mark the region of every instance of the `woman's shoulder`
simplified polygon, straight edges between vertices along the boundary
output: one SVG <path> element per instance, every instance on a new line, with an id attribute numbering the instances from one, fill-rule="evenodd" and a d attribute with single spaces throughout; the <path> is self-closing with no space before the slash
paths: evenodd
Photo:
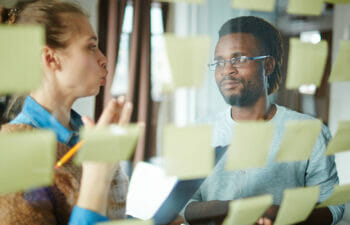
<path id="1" fill-rule="evenodd" d="M 12 133 L 20 131 L 27 131 L 36 129 L 32 126 L 27 124 L 18 124 L 8 123 L 1 126 L 1 132 L 6 133 Z"/>

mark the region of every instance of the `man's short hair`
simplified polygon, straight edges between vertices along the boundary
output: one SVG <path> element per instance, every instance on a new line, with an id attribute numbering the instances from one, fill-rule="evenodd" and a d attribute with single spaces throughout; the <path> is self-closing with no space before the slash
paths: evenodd
<path id="1" fill-rule="evenodd" d="M 269 55 L 274 57 L 276 64 L 273 72 L 268 77 L 268 94 L 272 94 L 274 92 L 278 89 L 282 79 L 281 69 L 280 69 L 282 62 L 283 51 L 281 34 L 273 25 L 262 19 L 257 17 L 251 16 L 245 16 L 234 18 L 229 20 L 223 24 L 219 31 L 219 38 L 226 35 L 234 33 L 249 33 L 253 35 L 257 40 L 261 48 L 260 50 L 260 54 Z"/>

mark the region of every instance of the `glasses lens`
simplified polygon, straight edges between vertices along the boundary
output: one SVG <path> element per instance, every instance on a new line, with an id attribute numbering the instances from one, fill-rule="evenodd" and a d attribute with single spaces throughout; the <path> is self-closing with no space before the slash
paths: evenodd
<path id="1" fill-rule="evenodd" d="M 208 64 L 208 67 L 210 71 L 215 71 L 216 67 L 216 64 L 214 63 L 210 63 L 212 64 Z"/>
<path id="2" fill-rule="evenodd" d="M 241 56 L 239 57 L 231 59 L 234 60 L 234 66 L 239 67 L 245 66 L 248 62 L 248 57 L 244 56 Z"/>

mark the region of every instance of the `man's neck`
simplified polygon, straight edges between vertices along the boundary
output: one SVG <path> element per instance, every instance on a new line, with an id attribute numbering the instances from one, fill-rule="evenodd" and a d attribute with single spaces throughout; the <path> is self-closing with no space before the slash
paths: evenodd
<path id="1" fill-rule="evenodd" d="M 231 115 L 232 119 L 236 121 L 247 120 L 268 120 L 272 119 L 275 114 L 277 110 L 276 106 L 269 101 L 268 98 L 261 98 L 252 106 L 247 107 L 233 106 L 231 108 Z"/>

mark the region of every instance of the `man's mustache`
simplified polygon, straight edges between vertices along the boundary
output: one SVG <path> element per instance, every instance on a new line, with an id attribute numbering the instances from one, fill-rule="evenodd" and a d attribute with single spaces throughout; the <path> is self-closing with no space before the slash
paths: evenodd
<path id="1" fill-rule="evenodd" d="M 238 82 L 243 84 L 244 83 L 243 80 L 238 78 L 227 75 L 227 76 L 224 77 L 220 82 L 220 86 L 222 86 L 223 82 L 228 81 L 228 80 L 231 81 Z"/>

